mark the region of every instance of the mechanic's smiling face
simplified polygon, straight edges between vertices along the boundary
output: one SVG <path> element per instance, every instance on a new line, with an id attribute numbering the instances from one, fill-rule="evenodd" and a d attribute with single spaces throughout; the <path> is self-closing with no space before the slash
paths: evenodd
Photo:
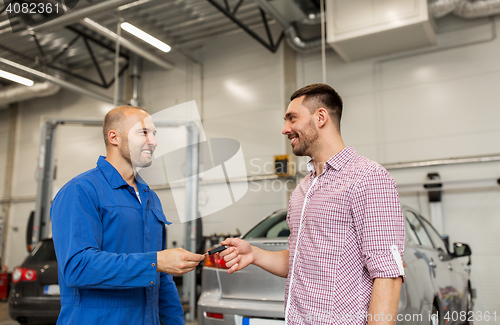
<path id="1" fill-rule="evenodd" d="M 127 119 L 127 123 L 128 135 L 123 137 L 123 143 L 120 147 L 121 154 L 134 168 L 139 167 L 147 167 L 151 165 L 152 161 L 152 155 L 157 145 L 155 136 L 156 134 L 156 130 L 152 118 L 146 112 L 138 111 Z"/>

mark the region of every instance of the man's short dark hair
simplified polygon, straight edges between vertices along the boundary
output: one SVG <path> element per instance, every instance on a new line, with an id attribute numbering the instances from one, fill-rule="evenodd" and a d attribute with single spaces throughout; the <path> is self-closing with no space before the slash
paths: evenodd
<path id="1" fill-rule="evenodd" d="M 312 84 L 304 87 L 294 92 L 290 97 L 290 101 L 300 97 L 305 96 L 302 104 L 310 110 L 311 114 L 315 112 L 318 108 L 323 107 L 327 110 L 334 124 L 340 132 L 340 122 L 342 114 L 343 104 L 342 100 L 338 93 L 333 88 L 326 84 L 319 84 Z"/>

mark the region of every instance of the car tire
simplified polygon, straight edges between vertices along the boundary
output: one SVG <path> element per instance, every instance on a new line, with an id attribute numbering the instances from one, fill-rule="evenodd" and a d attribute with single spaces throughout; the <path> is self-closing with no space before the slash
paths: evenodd
<path id="1" fill-rule="evenodd" d="M 431 325 L 440 325 L 442 324 L 441 319 L 441 313 L 435 304 L 432 305 L 431 320 Z M 437 318 L 433 316 L 436 315 L 437 315 Z"/>

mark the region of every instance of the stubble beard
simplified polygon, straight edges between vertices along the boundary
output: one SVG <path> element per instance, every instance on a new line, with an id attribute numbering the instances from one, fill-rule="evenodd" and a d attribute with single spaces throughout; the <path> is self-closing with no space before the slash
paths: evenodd
<path id="1" fill-rule="evenodd" d="M 120 149 L 120 152 L 122 156 L 134 169 L 137 168 L 141 168 L 148 167 L 152 164 L 152 160 L 148 160 L 142 159 L 141 155 L 141 151 L 140 149 L 136 150 L 138 151 L 138 156 L 133 158 L 132 160 L 131 150 L 128 139 L 125 136 L 123 145 Z M 135 151 L 134 147 L 132 150 Z"/>
<path id="2" fill-rule="evenodd" d="M 314 122 L 311 118 L 309 122 L 303 131 L 301 135 L 298 140 L 298 144 L 293 149 L 293 153 L 297 156 L 310 156 L 309 150 L 313 144 L 319 137 L 318 131 L 314 128 Z"/>
<path id="3" fill-rule="evenodd" d="M 129 143 L 127 138 L 125 137 L 123 138 L 124 140 L 123 144 L 120 148 L 120 152 L 123 158 L 132 166 L 132 162 L 130 152 Z"/>

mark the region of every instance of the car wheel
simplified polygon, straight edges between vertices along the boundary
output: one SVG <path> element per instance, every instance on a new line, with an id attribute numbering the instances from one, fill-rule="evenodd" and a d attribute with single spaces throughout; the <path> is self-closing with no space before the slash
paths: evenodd
<path id="1" fill-rule="evenodd" d="M 431 325 L 439 325 L 441 324 L 440 317 L 441 316 L 439 311 L 436 305 L 434 303 L 432 307 L 431 320 Z"/>
<path id="2" fill-rule="evenodd" d="M 474 316 L 473 311 L 472 296 L 470 290 L 468 290 L 467 295 L 467 307 L 466 311 L 467 311 L 466 315 L 467 319 L 464 323 L 466 325 L 473 325 L 474 323 L 473 318 Z M 471 315 L 470 317 L 468 316 Z"/>

